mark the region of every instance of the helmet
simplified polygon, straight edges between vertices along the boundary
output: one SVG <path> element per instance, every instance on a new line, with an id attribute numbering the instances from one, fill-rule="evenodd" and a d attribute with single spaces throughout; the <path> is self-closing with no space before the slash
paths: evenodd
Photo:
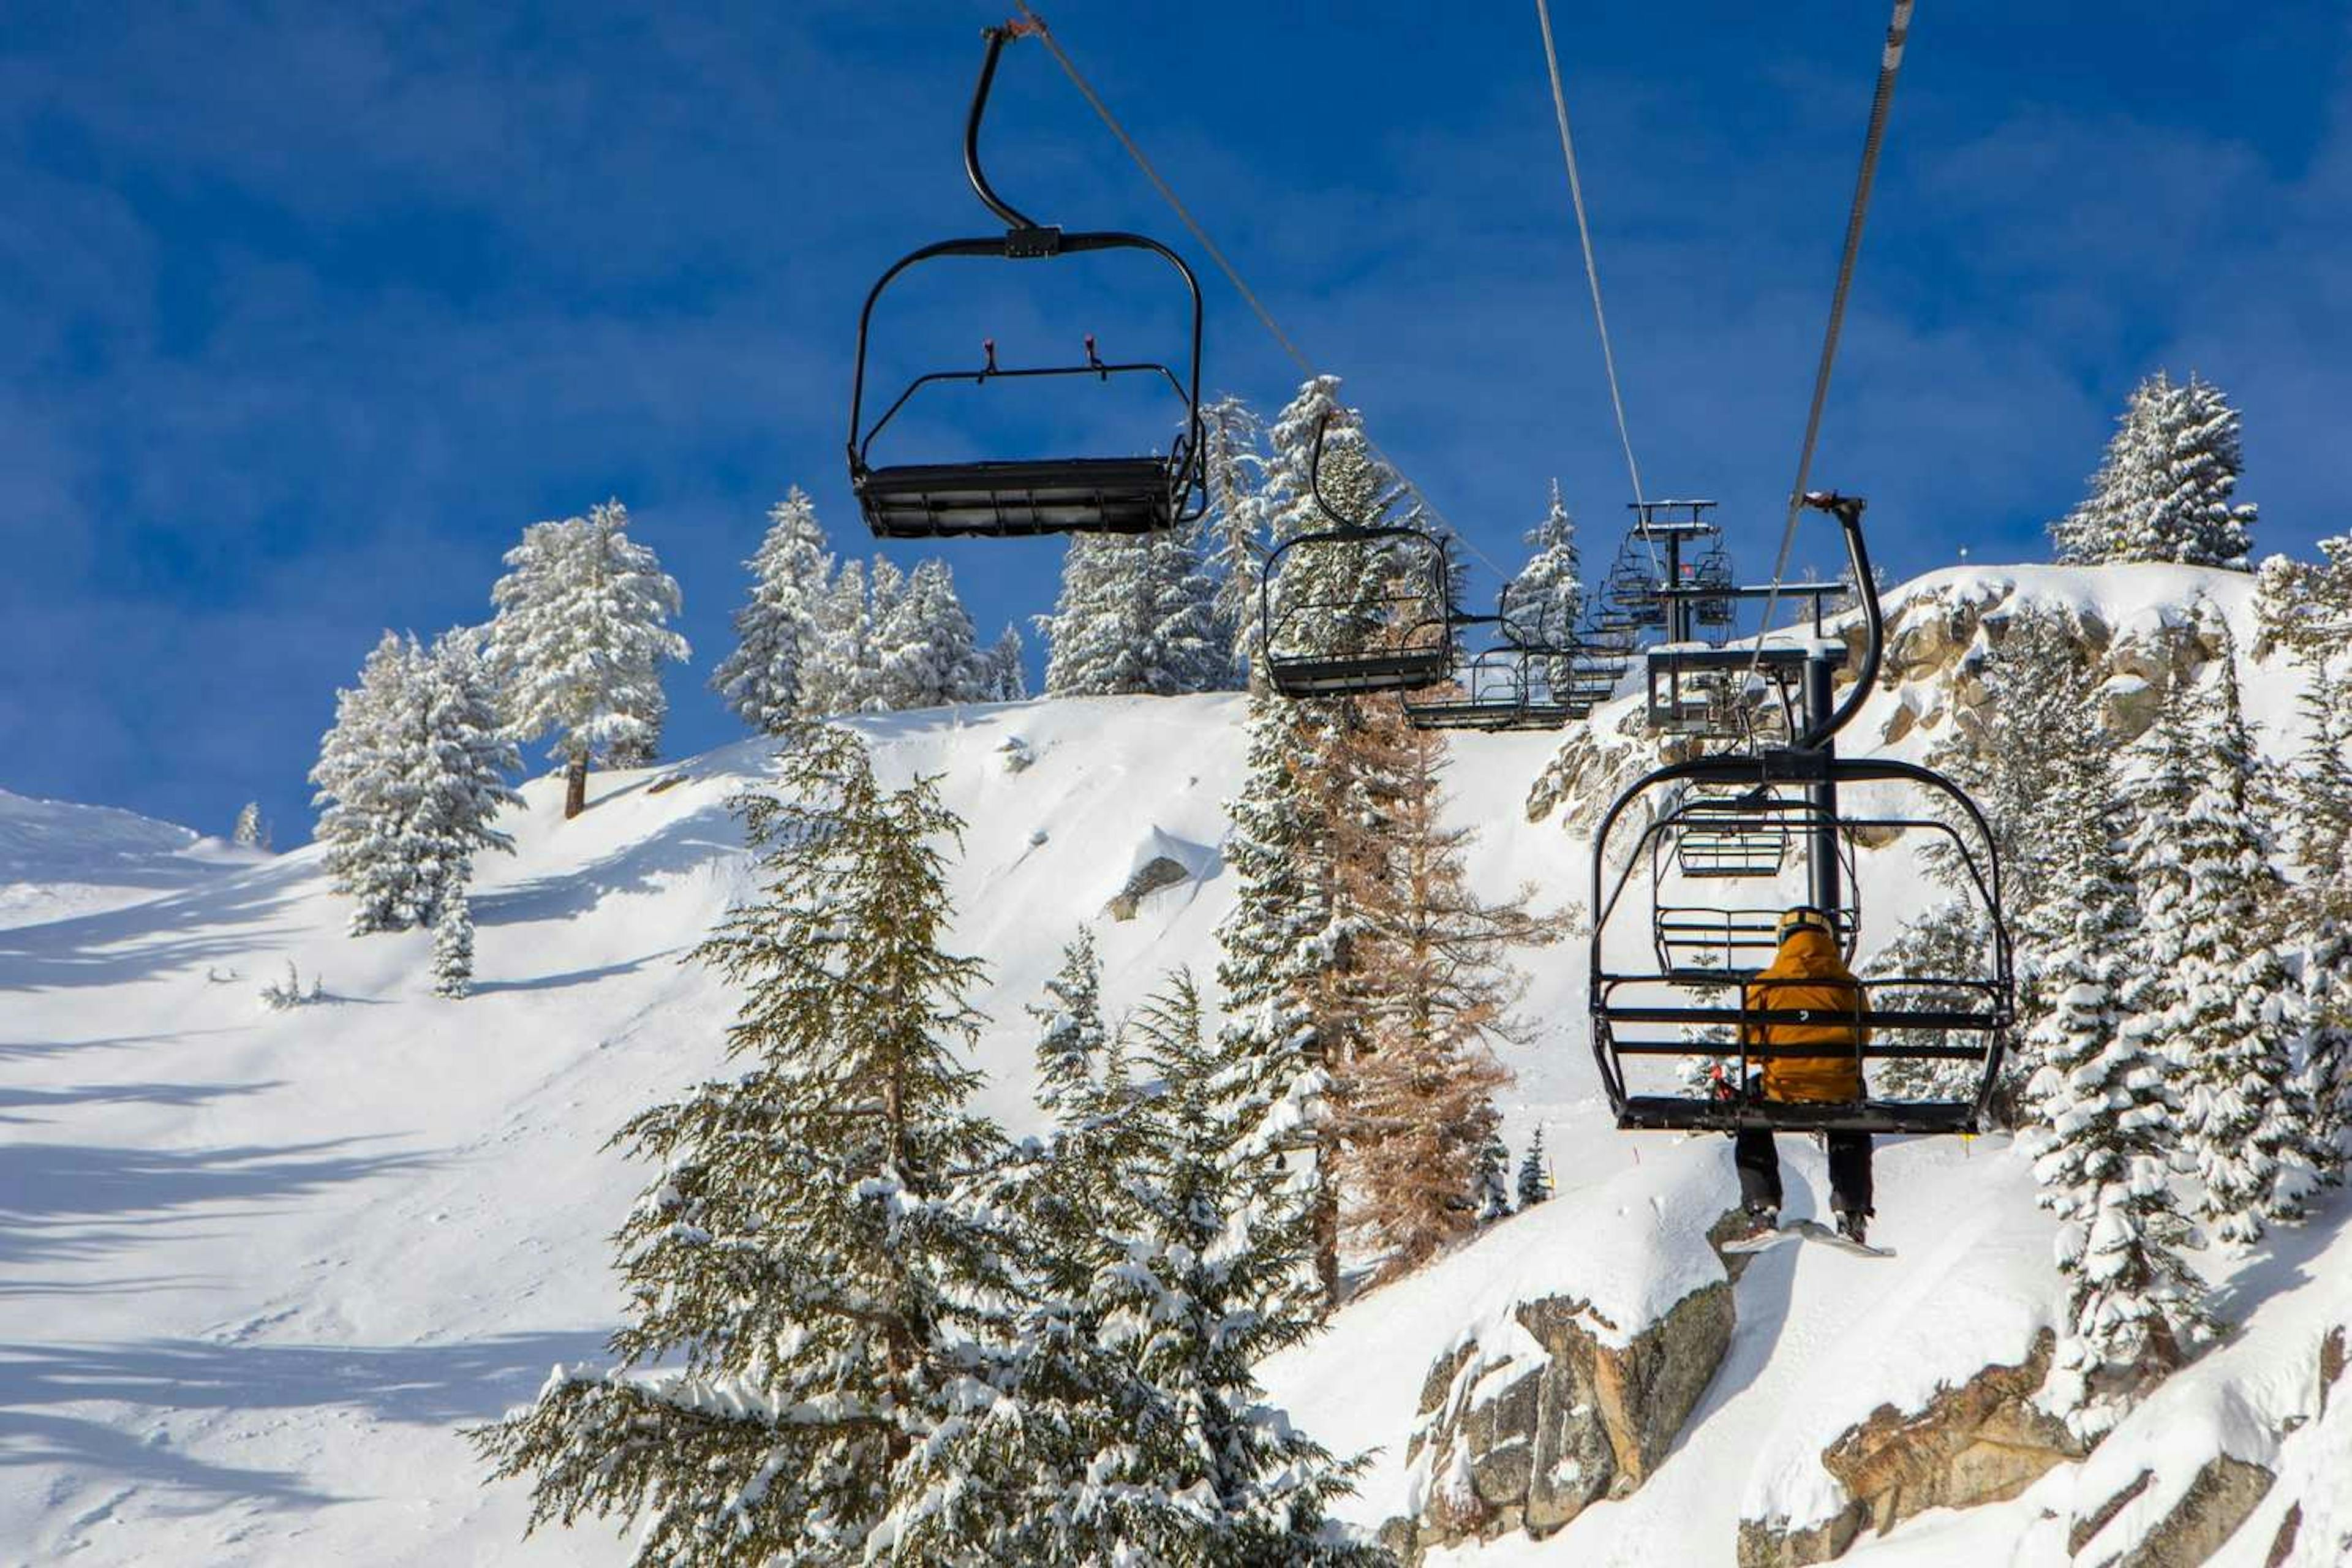
<path id="1" fill-rule="evenodd" d="M 1824 911 L 1811 907 L 1801 906 L 1789 910 L 1779 918 L 1775 930 L 1775 942 L 1785 942 L 1798 931 L 1811 930 L 1826 934 L 1833 934 L 1832 921 Z"/>

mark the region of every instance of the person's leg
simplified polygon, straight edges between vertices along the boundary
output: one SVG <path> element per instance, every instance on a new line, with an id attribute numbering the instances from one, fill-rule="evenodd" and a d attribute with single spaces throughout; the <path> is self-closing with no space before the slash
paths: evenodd
<path id="1" fill-rule="evenodd" d="M 1868 1215 L 1873 1212 L 1872 1137 L 1866 1132 L 1832 1131 L 1827 1135 L 1829 1169 L 1833 1211 Z"/>
<path id="2" fill-rule="evenodd" d="M 1772 1133 L 1769 1130 L 1749 1128 L 1737 1132 L 1735 1142 L 1735 1163 L 1738 1173 L 1743 1206 L 1752 1210 L 1762 1208 L 1779 1209 L 1782 1194 L 1779 1161 Z"/>

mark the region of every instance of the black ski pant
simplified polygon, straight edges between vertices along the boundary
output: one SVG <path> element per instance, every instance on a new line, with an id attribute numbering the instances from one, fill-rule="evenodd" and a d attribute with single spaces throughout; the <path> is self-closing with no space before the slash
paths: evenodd
<path id="1" fill-rule="evenodd" d="M 1872 1139 L 1866 1132 L 1832 1131 L 1826 1133 L 1832 1208 L 1839 1213 L 1855 1212 L 1872 1214 Z M 1735 1158 L 1744 1205 L 1780 1208 L 1782 1197 L 1780 1166 L 1773 1133 L 1767 1130 L 1748 1128 L 1736 1133 Z"/>

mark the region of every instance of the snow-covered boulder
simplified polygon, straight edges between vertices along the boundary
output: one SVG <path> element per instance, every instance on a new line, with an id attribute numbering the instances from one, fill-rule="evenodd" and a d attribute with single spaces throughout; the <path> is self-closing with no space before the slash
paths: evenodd
<path id="1" fill-rule="evenodd" d="M 2056 1466 L 2080 1457 L 2081 1448 L 2060 1423 L 2032 1401 L 2048 1373 L 2055 1336 L 2046 1329 L 2035 1336 L 2030 1355 L 2019 1364 L 1990 1364 L 1969 1379 L 1935 1393 L 1923 1408 L 1906 1411 L 1887 1403 L 1838 1437 L 1822 1453 L 1822 1468 L 1838 1482 L 1850 1500 L 1832 1516 L 1794 1524 L 1786 1517 L 1743 1520 L 1738 1545 L 1739 1568 L 1787 1568 L 1826 1562 L 1843 1554 L 1865 1527 L 1884 1534 L 1902 1521 L 1936 1508 L 1968 1508 L 2012 1499 Z"/>
<path id="2" fill-rule="evenodd" d="M 1154 826 L 1134 851 L 1129 873 L 1118 891 L 1108 900 L 1105 910 L 1116 922 L 1133 920 L 1144 900 L 1158 891 L 1189 881 L 1204 880 L 1214 874 L 1221 859 L 1215 847 L 1184 839 Z"/>
<path id="3" fill-rule="evenodd" d="M 1729 1186 L 1717 1151 L 1702 1146 L 1692 1158 L 1662 1163 L 1541 1206 L 1534 1215 L 1576 1237 L 1576 1252 L 1552 1260 L 1559 1289 L 1488 1304 L 1456 1342 L 1436 1359 L 1424 1380 L 1406 1456 L 1412 1467 L 1413 1516 L 1390 1523 L 1391 1546 L 1416 1552 L 1519 1531 L 1539 1537 L 1562 1528 L 1594 1501 L 1631 1495 L 1665 1458 L 1722 1360 L 1735 1326 L 1730 1281 L 1708 1238 Z"/>

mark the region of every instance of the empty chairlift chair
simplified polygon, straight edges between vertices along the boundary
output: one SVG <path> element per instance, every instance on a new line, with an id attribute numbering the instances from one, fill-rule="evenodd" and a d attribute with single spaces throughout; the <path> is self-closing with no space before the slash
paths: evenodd
<path id="1" fill-rule="evenodd" d="M 1332 526 L 1298 534 L 1277 547 L 1265 563 L 1260 592 L 1260 651 L 1268 682 L 1276 692 L 1294 697 L 1414 690 L 1444 682 L 1454 672 L 1456 655 L 1447 552 L 1441 538 L 1414 527 L 1349 520 L 1332 508 L 1322 490 L 1320 474 L 1330 415 L 1318 424 L 1310 460 L 1310 488 L 1317 509 Z"/>
<path id="2" fill-rule="evenodd" d="M 1688 585 L 1697 588 L 1731 588 L 1734 584 L 1733 564 L 1727 551 L 1720 540 L 1687 569 Z M 1693 620 L 1696 626 L 1716 632 L 1730 627 L 1735 620 L 1734 599 L 1728 597 L 1700 597 L 1693 602 Z"/>
<path id="3" fill-rule="evenodd" d="M 1792 835 L 1785 816 L 1744 794 L 1739 795 L 1696 795 L 1676 810 L 1674 832 L 1660 838 L 1660 852 L 1671 849 L 1685 880 L 1778 878 L 1788 862 Z"/>
<path id="4" fill-rule="evenodd" d="M 1402 700 L 1407 720 L 1414 728 L 1427 730 L 1506 731 L 1528 727 L 1530 670 L 1527 653 L 1506 643 L 1463 658 L 1446 681 L 1405 693 Z"/>
<path id="5" fill-rule="evenodd" d="M 1009 25 L 986 30 L 987 50 L 966 122 L 965 160 L 968 177 L 980 200 L 1009 226 L 1002 237 L 950 239 L 921 247 L 896 262 L 873 287 L 861 311 L 849 425 L 848 458 L 851 485 L 872 533 L 878 537 L 1020 536 L 1073 532 L 1142 534 L 1163 531 L 1200 515 L 1205 497 L 1199 393 L 1202 313 L 1198 281 L 1184 261 L 1161 243 L 1140 235 L 1111 231 L 1070 232 L 1037 223 L 999 198 L 981 168 L 977 139 L 1003 44 L 1031 28 Z M 942 258 L 1047 261 L 1111 250 L 1144 251 L 1165 260 L 1191 298 L 1190 356 L 1181 371 L 1159 361 L 1105 362 L 1088 335 L 1084 363 L 1009 368 L 998 366 L 992 341 L 985 344 L 980 365 L 919 374 L 869 426 L 865 421 L 868 349 L 877 302 L 910 268 Z M 1178 432 L 1168 450 L 1127 455 L 877 464 L 872 461 L 873 444 L 914 397 L 947 384 L 985 387 L 996 380 L 1086 377 L 1103 384 L 1114 377 L 1158 378 L 1174 394 Z"/>

